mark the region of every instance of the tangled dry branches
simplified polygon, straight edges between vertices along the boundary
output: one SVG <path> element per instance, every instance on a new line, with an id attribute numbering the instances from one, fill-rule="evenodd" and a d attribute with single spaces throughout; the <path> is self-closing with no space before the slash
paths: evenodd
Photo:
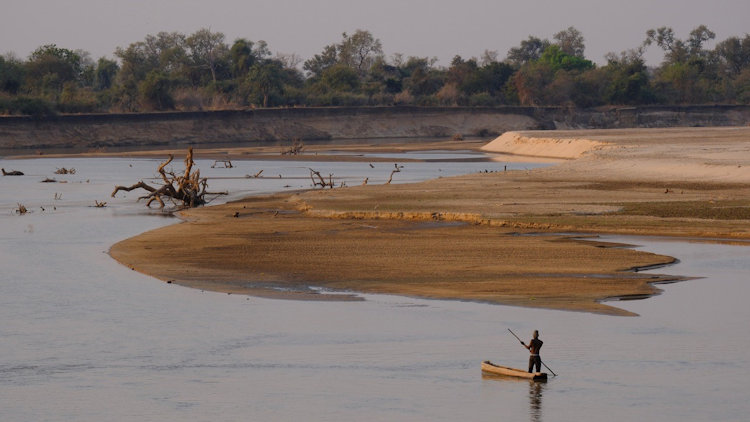
<path id="1" fill-rule="evenodd" d="M 128 187 L 117 185 L 111 195 L 113 197 L 120 191 L 128 192 L 140 188 L 150 193 L 137 199 L 148 199 L 146 206 L 150 206 L 154 201 L 159 203 L 161 208 L 165 207 L 164 198 L 168 198 L 182 207 L 194 207 L 206 204 L 206 195 L 217 195 L 228 194 L 224 192 L 207 192 L 207 178 L 201 178 L 199 169 L 194 170 L 193 151 L 192 146 L 188 151 L 185 160 L 185 170 L 181 175 L 164 169 L 173 159 L 172 155 L 158 167 L 158 172 L 164 184 L 158 188 L 151 186 L 142 181 Z"/>

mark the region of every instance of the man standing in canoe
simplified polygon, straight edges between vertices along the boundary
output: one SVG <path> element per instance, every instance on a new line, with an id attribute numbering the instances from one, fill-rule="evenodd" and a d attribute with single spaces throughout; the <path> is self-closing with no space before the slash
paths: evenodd
<path id="1" fill-rule="evenodd" d="M 524 342 L 521 342 L 530 352 L 528 371 L 530 373 L 535 372 L 531 370 L 536 366 L 536 372 L 541 372 L 541 363 L 540 350 L 544 342 L 538 338 L 539 336 L 538 330 L 533 331 L 533 338 L 527 346 Z"/>

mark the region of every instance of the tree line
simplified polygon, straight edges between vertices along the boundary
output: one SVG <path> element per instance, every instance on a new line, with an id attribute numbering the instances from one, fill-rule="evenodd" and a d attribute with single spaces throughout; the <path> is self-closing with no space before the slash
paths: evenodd
<path id="1" fill-rule="evenodd" d="M 556 33 L 551 40 L 530 36 L 502 57 L 495 51 L 486 50 L 479 58 L 465 59 L 456 54 L 449 66 L 438 66 L 435 58 L 395 55 L 386 59 L 380 40 L 364 29 L 342 34 L 341 40 L 326 46 L 306 61 L 296 55 L 273 54 L 265 42 L 240 39 L 228 44 L 223 33 L 203 28 L 191 34 L 161 32 L 114 51 L 115 60 L 104 57 L 94 61 L 87 52 L 50 45 L 40 46 L 24 61 L 11 54 L 0 55 L 0 114 L 42 115 L 68 113 L 216 110 L 262 107 L 400 105 L 441 106 L 499 106 L 504 105 L 593 107 L 611 105 L 677 104 L 750 104 L 750 35 L 730 37 L 707 49 L 706 45 L 716 34 L 702 24 L 681 40 L 669 26 L 648 30 L 643 43 L 627 51 L 606 54 L 606 64 L 598 66 L 585 56 L 585 38 L 574 26 Z M 652 45 L 664 51 L 663 61 L 656 67 L 647 67 L 643 55 Z"/>

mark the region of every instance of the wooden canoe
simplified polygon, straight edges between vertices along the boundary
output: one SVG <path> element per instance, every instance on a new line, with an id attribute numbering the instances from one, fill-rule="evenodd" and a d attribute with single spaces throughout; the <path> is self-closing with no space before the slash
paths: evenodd
<path id="1" fill-rule="evenodd" d="M 547 374 L 542 372 L 529 373 L 529 372 L 519 369 L 496 365 L 489 361 L 484 361 L 481 365 L 482 372 L 488 374 L 498 375 L 528 379 L 536 381 L 547 381 Z"/>

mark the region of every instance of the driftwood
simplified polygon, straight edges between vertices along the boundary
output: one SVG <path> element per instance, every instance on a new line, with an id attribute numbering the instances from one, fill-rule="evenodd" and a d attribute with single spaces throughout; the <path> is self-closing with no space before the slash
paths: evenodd
<path id="1" fill-rule="evenodd" d="M 300 138 L 294 138 L 292 141 L 292 146 L 284 150 L 282 150 L 281 154 L 284 155 L 298 155 L 302 150 L 304 146 Z"/>
<path id="2" fill-rule="evenodd" d="M 223 168 L 233 168 L 234 167 L 230 160 L 215 160 L 213 164 L 212 163 L 211 168 L 215 168 L 217 167 L 219 163 L 223 163 Z M 222 167 L 218 167 L 221 168 L 222 168 Z"/>
<path id="3" fill-rule="evenodd" d="M 319 186 L 322 188 L 328 187 L 332 189 L 334 186 L 333 177 L 332 179 L 333 174 L 329 174 L 329 180 L 327 181 L 324 179 L 320 172 L 316 171 L 309 167 L 310 172 L 310 176 L 314 186 Z M 317 181 L 316 179 L 317 176 Z"/>
<path id="4" fill-rule="evenodd" d="M 164 169 L 175 158 L 170 154 L 168 159 L 161 164 L 157 170 L 164 184 L 160 187 L 154 187 L 141 181 L 131 186 L 116 186 L 111 195 L 113 197 L 120 191 L 128 192 L 137 189 L 144 189 L 150 193 L 137 199 L 148 199 L 146 206 L 150 207 L 154 201 L 158 202 L 161 208 L 165 207 L 164 198 L 169 199 L 183 207 L 194 207 L 206 204 L 206 195 L 226 195 L 228 192 L 207 192 L 207 178 L 201 178 L 199 169 L 194 170 L 193 151 L 192 146 L 188 151 L 185 160 L 185 171 L 180 175 Z"/>
<path id="5" fill-rule="evenodd" d="M 15 170 L 10 170 L 12 171 L 8 172 L 3 168 L 2 169 L 2 175 L 5 176 L 23 176 L 24 174 L 23 172 Z"/>
<path id="6" fill-rule="evenodd" d="M 394 173 L 400 172 L 401 170 L 399 169 L 404 167 L 403 166 L 399 167 L 397 163 L 393 165 L 395 166 L 395 168 L 390 174 L 389 178 L 385 184 L 390 184 L 392 181 Z"/>

